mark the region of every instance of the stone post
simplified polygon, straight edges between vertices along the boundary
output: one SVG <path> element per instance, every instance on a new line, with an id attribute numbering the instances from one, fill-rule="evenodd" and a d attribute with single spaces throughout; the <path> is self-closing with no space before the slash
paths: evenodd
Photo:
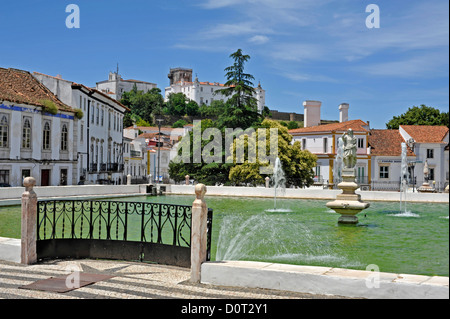
<path id="1" fill-rule="evenodd" d="M 189 181 L 190 177 L 191 176 L 187 175 L 185 177 L 185 184 L 188 185 L 189 185 Z"/>
<path id="2" fill-rule="evenodd" d="M 195 187 L 196 198 L 193 203 L 192 208 L 191 235 L 191 277 L 190 282 L 199 283 L 201 278 L 201 264 L 206 261 L 207 249 L 207 213 L 208 209 L 204 197 L 206 190 L 206 186 L 203 184 L 197 184 Z"/>
<path id="3" fill-rule="evenodd" d="M 21 220 L 21 264 L 34 264 L 37 260 L 36 244 L 37 218 L 37 196 L 33 189 L 36 183 L 35 177 L 25 177 L 23 184 L 25 187 L 25 191 L 22 195 L 21 207 L 22 211 Z"/>
<path id="4" fill-rule="evenodd" d="M 131 176 L 129 173 L 127 176 L 127 185 L 131 185 Z"/>
<path id="5" fill-rule="evenodd" d="M 269 185 L 270 179 L 271 178 L 267 177 L 265 179 L 265 187 L 268 188 L 269 188 Z"/>

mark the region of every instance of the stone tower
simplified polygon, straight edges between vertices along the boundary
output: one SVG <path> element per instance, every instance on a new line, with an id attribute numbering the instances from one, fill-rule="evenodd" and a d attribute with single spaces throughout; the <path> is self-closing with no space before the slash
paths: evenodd
<path id="1" fill-rule="evenodd" d="M 192 82 L 192 69 L 182 68 L 176 68 L 172 69 L 171 67 L 168 77 L 170 80 L 170 85 L 172 85 L 178 82 L 183 80 L 185 82 Z"/>

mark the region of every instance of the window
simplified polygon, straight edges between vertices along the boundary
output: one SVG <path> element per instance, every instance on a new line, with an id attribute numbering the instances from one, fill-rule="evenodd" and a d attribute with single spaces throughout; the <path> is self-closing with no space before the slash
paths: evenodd
<path id="1" fill-rule="evenodd" d="M 43 133 L 43 144 L 42 148 L 45 150 L 49 150 L 50 148 L 50 141 L 51 133 L 50 124 L 49 122 L 45 122 L 44 124 Z"/>
<path id="2" fill-rule="evenodd" d="M 6 115 L 2 115 L 1 117 L 0 124 L 0 147 L 4 147 L 2 148 L 8 147 L 8 137 L 9 127 L 8 118 Z"/>
<path id="3" fill-rule="evenodd" d="M 368 181 L 365 181 L 365 167 L 358 167 L 357 170 L 357 183 L 362 184 L 360 183 L 365 183 Z"/>
<path id="4" fill-rule="evenodd" d="M 306 140 L 307 139 L 303 138 L 301 143 L 302 149 L 302 150 L 306 150 Z"/>
<path id="5" fill-rule="evenodd" d="M 328 153 L 328 138 L 324 137 L 326 138 L 323 138 L 323 153 Z"/>
<path id="6" fill-rule="evenodd" d="M 22 148 L 29 149 L 31 148 L 31 122 L 29 118 L 25 118 L 23 123 L 22 136 Z"/>
<path id="7" fill-rule="evenodd" d="M 434 158 L 434 149 L 427 149 L 427 158 Z"/>
<path id="8" fill-rule="evenodd" d="M 99 125 L 99 108 L 100 108 L 98 103 L 97 102 L 96 115 L 96 124 Z"/>
<path id="9" fill-rule="evenodd" d="M 65 124 L 63 124 L 61 132 L 61 151 L 67 151 L 68 137 L 68 132 L 67 125 Z"/>
<path id="10" fill-rule="evenodd" d="M 0 184 L 9 184 L 10 178 L 10 171 L 8 170 L 0 170 Z"/>
<path id="11" fill-rule="evenodd" d="M 29 169 L 24 169 L 21 171 L 22 175 L 22 182 L 26 177 L 30 177 L 31 175 L 31 170 Z"/>
<path id="12" fill-rule="evenodd" d="M 384 178 L 385 179 L 389 178 L 389 166 L 380 166 L 380 178 Z"/>
<path id="13" fill-rule="evenodd" d="M 357 141 L 357 147 L 360 148 L 364 148 L 364 138 L 358 138 Z"/>
<path id="14" fill-rule="evenodd" d="M 95 111 L 95 108 L 94 103 L 95 102 L 91 101 L 91 106 L 92 104 L 91 111 L 91 123 L 94 123 L 95 113 L 94 115 Z"/>
<path id="15" fill-rule="evenodd" d="M 435 180 L 434 168 L 429 168 L 428 180 Z"/>
<path id="16" fill-rule="evenodd" d="M 84 140 L 84 126 L 82 123 L 80 126 L 80 142 L 83 142 Z"/>

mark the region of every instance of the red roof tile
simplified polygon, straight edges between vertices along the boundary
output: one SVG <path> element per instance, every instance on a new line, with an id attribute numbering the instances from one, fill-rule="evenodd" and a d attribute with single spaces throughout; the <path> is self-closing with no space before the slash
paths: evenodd
<path id="1" fill-rule="evenodd" d="M 367 129 L 363 127 L 369 125 L 361 120 L 357 119 L 357 120 L 346 121 L 344 122 L 327 124 L 308 127 L 289 130 L 289 134 L 304 133 L 320 132 L 345 131 L 351 129 L 355 132 L 367 132 Z"/>
<path id="2" fill-rule="evenodd" d="M 401 156 L 401 143 L 405 142 L 398 130 L 392 130 L 372 129 L 369 136 L 368 140 L 371 147 L 371 155 L 390 156 Z M 415 156 L 415 155 L 407 145 L 407 156 Z"/>
<path id="3" fill-rule="evenodd" d="M 416 125 L 401 125 L 399 126 L 407 132 L 417 143 L 444 143 L 443 138 L 447 135 L 449 131 L 448 127 L 444 126 L 438 126 Z"/>
<path id="4" fill-rule="evenodd" d="M 42 107 L 43 105 L 42 100 L 51 100 L 57 107 L 61 111 L 74 112 L 74 110 L 69 106 L 63 103 L 45 86 L 32 76 L 31 72 L 10 68 L 8 69 L 0 68 L 0 100 L 16 103 L 32 105 Z"/>

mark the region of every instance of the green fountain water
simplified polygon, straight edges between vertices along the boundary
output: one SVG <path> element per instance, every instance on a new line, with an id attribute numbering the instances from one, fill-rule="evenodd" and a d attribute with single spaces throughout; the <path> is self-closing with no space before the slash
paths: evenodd
<path id="1" fill-rule="evenodd" d="M 277 199 L 277 208 L 287 210 L 283 212 L 267 212 L 267 207 L 273 207 L 273 199 L 206 196 L 207 205 L 214 210 L 212 242 L 212 260 L 250 260 L 305 265 L 325 266 L 358 269 L 365 269 L 370 264 L 377 264 L 381 272 L 449 276 L 449 204 L 408 203 L 408 215 L 400 211 L 398 202 L 371 202 L 371 206 L 360 214 L 359 223 L 355 226 L 341 225 L 337 223 L 335 212 L 325 206 L 326 201 L 316 200 Z M 2 207 L 0 211 L 0 237 L 20 237 L 20 207 Z M 195 196 L 172 196 L 157 197 L 130 197 L 113 200 L 142 201 L 191 205 Z"/>

